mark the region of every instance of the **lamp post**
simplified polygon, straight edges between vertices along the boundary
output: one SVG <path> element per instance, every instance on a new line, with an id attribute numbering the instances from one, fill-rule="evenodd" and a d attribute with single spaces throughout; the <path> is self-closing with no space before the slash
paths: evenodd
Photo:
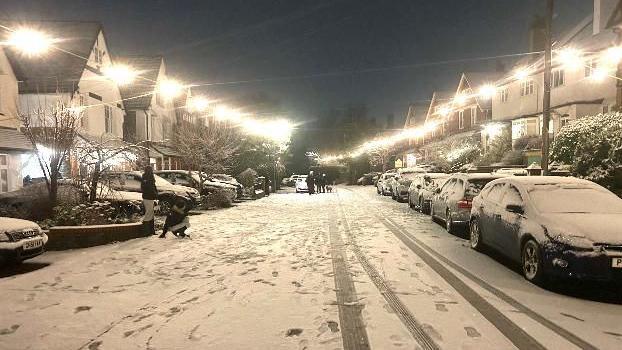
<path id="1" fill-rule="evenodd" d="M 544 87 L 543 98 L 543 113 L 541 161 L 542 175 L 546 176 L 548 175 L 549 155 L 549 128 L 550 114 L 551 92 L 551 58 L 552 54 L 551 41 L 551 30 L 554 5 L 554 0 L 547 0 L 545 19 L 545 42 L 544 65 L 544 76 L 543 83 Z"/>

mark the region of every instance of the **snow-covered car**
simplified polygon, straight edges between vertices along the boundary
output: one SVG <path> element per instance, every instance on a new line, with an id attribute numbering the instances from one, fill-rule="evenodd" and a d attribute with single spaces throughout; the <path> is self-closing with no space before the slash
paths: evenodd
<path id="1" fill-rule="evenodd" d="M 460 173 L 451 175 L 443 185 L 442 187 L 437 189 L 432 199 L 430 214 L 433 220 L 439 219 L 444 221 L 446 228 L 449 233 L 454 233 L 457 228 L 464 227 L 468 225 L 471 213 L 472 201 L 474 197 L 478 195 L 485 185 L 490 182 L 503 176 L 497 175 L 478 173 L 470 173 L 466 174 Z"/>
<path id="2" fill-rule="evenodd" d="M 40 227 L 36 223 L 29 221 L 20 219 L 4 217 L 0 217 L 0 264 L 11 263 L 18 263 L 24 260 L 32 258 L 43 253 L 48 240 L 47 235 L 41 231 Z"/>
<path id="3" fill-rule="evenodd" d="M 396 173 L 391 171 L 387 171 L 380 176 L 377 182 L 376 187 L 377 193 L 383 195 L 389 195 L 391 194 L 390 189 L 390 182 L 396 175 Z"/>
<path id="4" fill-rule="evenodd" d="M 174 185 L 179 185 L 191 188 L 196 189 L 201 180 L 201 178 L 198 171 L 178 170 L 162 170 L 160 171 L 154 171 L 154 173 Z M 236 186 L 222 182 L 209 179 L 207 175 L 203 175 L 202 193 L 203 195 L 207 195 L 217 190 L 221 190 L 225 192 L 230 201 L 234 201 L 237 197 L 237 190 Z"/>
<path id="5" fill-rule="evenodd" d="M 425 214 L 429 214 L 431 201 L 436 189 L 442 187 L 442 186 L 450 175 L 445 173 L 427 173 L 425 174 L 418 174 L 412 182 L 408 190 L 408 203 L 410 208 L 420 211 Z"/>
<path id="6" fill-rule="evenodd" d="M 296 192 L 296 193 L 307 192 L 309 191 L 308 186 L 306 181 L 307 177 L 306 175 L 300 175 L 296 180 L 295 184 L 294 184 Z"/>
<path id="7" fill-rule="evenodd" d="M 412 181 L 416 176 L 420 174 L 425 173 L 425 170 L 420 168 L 407 168 L 405 169 L 399 169 L 396 177 L 392 181 L 391 189 L 392 193 L 392 198 L 399 202 L 406 202 L 408 198 L 408 190 Z"/>
<path id="8" fill-rule="evenodd" d="M 527 176 L 528 174 L 526 169 L 522 168 L 500 168 L 495 171 L 494 170 L 494 174 L 504 175 L 513 176 Z"/>
<path id="9" fill-rule="evenodd" d="M 471 213 L 470 246 L 479 251 L 486 245 L 522 265 L 522 273 L 526 279 L 536 284 L 544 282 L 548 276 L 567 277 L 613 281 L 622 281 L 622 199 L 601 186 L 589 181 L 571 177 L 541 176 L 507 177 L 490 182 L 474 200 Z"/>
<path id="10" fill-rule="evenodd" d="M 191 207 L 193 207 L 200 203 L 200 193 L 194 188 L 185 186 L 172 184 L 158 175 L 154 175 L 156 187 L 158 191 L 158 199 L 160 203 L 164 202 L 169 204 L 173 204 L 176 198 L 181 198 L 186 200 Z M 136 192 L 141 193 L 141 187 L 142 173 L 138 171 L 109 171 L 102 174 L 102 181 L 112 188 L 119 191 Z"/>
<path id="11" fill-rule="evenodd" d="M 230 175 L 224 174 L 213 174 L 210 180 L 213 182 L 218 182 L 230 185 L 235 187 L 236 191 L 236 198 L 242 197 L 243 195 L 243 186 L 239 183 L 237 179 Z"/>

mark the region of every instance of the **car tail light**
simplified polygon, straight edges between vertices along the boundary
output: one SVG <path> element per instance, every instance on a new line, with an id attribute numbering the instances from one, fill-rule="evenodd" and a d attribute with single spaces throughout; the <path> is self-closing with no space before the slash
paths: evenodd
<path id="1" fill-rule="evenodd" d="M 467 209 L 471 209 L 472 205 L 472 201 L 467 199 L 462 199 L 457 202 L 457 206 L 458 208 Z"/>

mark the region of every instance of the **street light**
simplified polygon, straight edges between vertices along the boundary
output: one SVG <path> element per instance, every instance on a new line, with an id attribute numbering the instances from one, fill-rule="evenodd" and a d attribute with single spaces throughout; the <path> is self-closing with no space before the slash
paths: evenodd
<path id="1" fill-rule="evenodd" d="M 606 62 L 610 65 L 615 66 L 619 65 L 618 64 L 622 59 L 622 47 L 618 46 L 615 46 L 610 48 L 605 51 L 603 57 Z"/>
<path id="2" fill-rule="evenodd" d="M 182 92 L 183 87 L 182 84 L 175 80 L 168 79 L 162 81 L 159 86 L 158 90 L 161 95 L 167 99 L 172 99 L 179 96 Z"/>
<path id="3" fill-rule="evenodd" d="M 189 100 L 187 108 L 192 112 L 202 112 L 206 111 L 209 105 L 209 100 L 206 98 L 202 96 L 194 96 Z"/>
<path id="4" fill-rule="evenodd" d="M 591 73 L 590 78 L 592 81 L 597 82 L 601 82 L 608 76 L 608 72 L 605 69 L 601 68 L 594 68 Z"/>
<path id="5" fill-rule="evenodd" d="M 574 48 L 565 48 L 560 50 L 557 54 L 559 62 L 566 67 L 570 69 L 576 69 L 582 66 L 582 60 L 580 51 Z"/>
<path id="6" fill-rule="evenodd" d="M 480 96 L 485 99 L 490 99 L 495 95 L 496 91 L 496 87 L 491 84 L 485 84 L 480 88 L 479 93 Z"/>
<path id="7" fill-rule="evenodd" d="M 113 81 L 120 86 L 129 84 L 134 81 L 135 77 L 137 76 L 137 72 L 130 67 L 126 65 L 122 64 L 118 64 L 110 66 L 102 69 L 103 74 L 109 79 Z"/>
<path id="8" fill-rule="evenodd" d="M 12 32 L 7 40 L 6 44 L 14 47 L 28 56 L 33 56 L 42 54 L 48 51 L 51 46 L 54 42 L 54 40 L 44 33 L 33 29 L 25 28 L 21 28 Z"/>
<path id="9" fill-rule="evenodd" d="M 519 81 L 523 81 L 527 79 L 529 76 L 530 75 L 529 70 L 528 70 L 525 68 L 518 68 L 514 74 L 515 79 Z"/>

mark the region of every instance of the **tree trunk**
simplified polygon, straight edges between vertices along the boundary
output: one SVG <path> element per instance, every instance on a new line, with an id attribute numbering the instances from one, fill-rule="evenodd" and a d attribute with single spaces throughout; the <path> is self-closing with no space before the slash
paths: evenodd
<path id="1" fill-rule="evenodd" d="M 93 174 L 91 181 L 89 197 L 89 201 L 92 202 L 96 200 L 97 198 L 97 187 L 99 180 L 101 172 L 101 162 L 99 161 L 95 164 Z"/>

